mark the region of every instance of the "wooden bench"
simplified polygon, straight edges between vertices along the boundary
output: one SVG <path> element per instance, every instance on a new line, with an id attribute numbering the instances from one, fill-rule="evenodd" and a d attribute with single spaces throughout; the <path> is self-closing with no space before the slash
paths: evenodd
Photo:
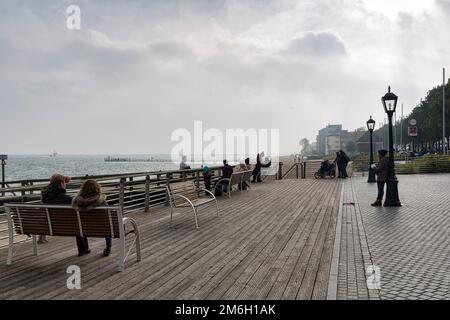
<path id="1" fill-rule="evenodd" d="M 88 212 L 82 212 L 74 210 L 71 206 L 65 205 L 19 204 L 5 204 L 9 230 L 9 241 L 7 265 L 11 265 L 14 252 L 13 251 L 14 232 L 20 235 L 26 235 L 32 238 L 34 255 L 38 255 L 36 237 L 38 235 L 81 237 L 93 237 L 100 238 L 109 237 L 119 239 L 119 244 L 118 265 L 119 271 L 123 271 L 126 259 L 134 246 L 136 247 L 137 261 L 141 261 L 141 253 L 139 232 L 137 224 L 133 219 L 126 217 L 122 217 L 122 211 L 120 207 L 104 206 L 96 208 Z M 130 233 L 134 234 L 134 240 L 125 256 L 125 237 Z M 128 232 L 124 229 L 127 224 L 131 224 L 132 230 Z"/>
<path id="2" fill-rule="evenodd" d="M 228 184 L 227 194 L 230 199 L 231 195 L 232 187 L 234 186 L 238 186 L 238 189 L 242 191 L 242 186 L 244 182 L 250 181 L 250 179 L 252 175 L 252 169 L 247 171 L 233 172 L 230 178 L 223 178 L 217 181 L 215 185 L 214 190 L 215 190 L 222 187 L 225 183 L 226 182 L 228 182 Z"/>
<path id="3" fill-rule="evenodd" d="M 250 186 L 250 182 L 252 175 L 253 170 L 247 170 L 249 171 L 244 171 L 244 172 L 241 183 L 242 185 L 244 182 L 247 183 L 248 186 Z"/>
<path id="4" fill-rule="evenodd" d="M 174 183 L 170 184 L 166 187 L 169 198 L 170 210 L 170 221 L 171 223 L 175 207 L 176 208 L 181 208 L 190 207 L 193 209 L 194 217 L 196 228 L 199 228 L 198 223 L 197 217 L 198 207 L 214 202 L 216 203 L 217 216 L 219 216 L 219 212 L 218 207 L 217 200 L 213 193 L 203 188 L 197 188 L 194 181 L 184 182 Z M 202 191 L 209 195 L 212 197 L 200 197 L 198 193 Z"/>

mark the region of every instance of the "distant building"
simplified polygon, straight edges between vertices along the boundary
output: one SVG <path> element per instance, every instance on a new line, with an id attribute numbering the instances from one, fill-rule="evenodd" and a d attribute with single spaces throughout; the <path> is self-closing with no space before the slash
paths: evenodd
<path id="1" fill-rule="evenodd" d="M 341 145 L 340 138 L 342 129 L 342 125 L 332 125 L 328 124 L 326 128 L 320 129 L 316 138 L 317 149 L 317 153 L 323 155 L 327 155 L 335 149 L 339 150 Z M 328 139 L 327 137 L 333 137 Z M 339 136 L 339 139 L 335 138 Z"/>
<path id="2" fill-rule="evenodd" d="M 325 152 L 324 154 L 328 155 L 333 154 L 340 150 L 341 148 L 341 136 L 339 135 L 330 135 L 325 137 Z"/>
<path id="3" fill-rule="evenodd" d="M 366 153 L 366 154 L 370 153 L 370 134 L 367 130 L 356 142 L 356 148 L 358 153 Z M 373 153 L 376 154 L 377 150 L 382 149 L 383 145 L 383 143 L 379 136 L 376 132 L 373 132 L 372 136 L 373 146 Z"/>
<path id="4" fill-rule="evenodd" d="M 337 151 L 342 150 L 349 154 L 364 152 L 370 152 L 360 150 L 366 150 L 365 144 L 367 144 L 369 140 L 367 130 L 363 128 L 359 128 L 351 132 L 342 129 L 342 125 L 338 124 L 329 124 L 324 128 L 319 130 L 316 140 L 316 153 L 322 156 L 329 155 L 334 155 Z M 378 141 L 381 141 L 374 133 L 374 140 L 378 143 L 373 145 L 377 148 L 379 147 Z"/>

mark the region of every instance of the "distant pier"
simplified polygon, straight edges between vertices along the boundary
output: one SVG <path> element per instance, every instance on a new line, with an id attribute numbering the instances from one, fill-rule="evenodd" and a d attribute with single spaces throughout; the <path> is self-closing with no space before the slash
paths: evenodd
<path id="1" fill-rule="evenodd" d="M 122 157 L 115 157 L 107 156 L 109 157 L 105 157 L 104 160 L 106 162 L 168 162 L 172 161 L 168 159 L 160 159 L 152 157 L 150 158 L 142 158 Z"/>

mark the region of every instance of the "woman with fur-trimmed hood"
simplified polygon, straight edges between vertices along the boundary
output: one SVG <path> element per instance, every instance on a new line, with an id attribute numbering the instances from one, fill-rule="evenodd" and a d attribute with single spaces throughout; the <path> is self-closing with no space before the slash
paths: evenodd
<path id="1" fill-rule="evenodd" d="M 106 196 L 102 192 L 100 184 L 95 180 L 89 179 L 83 183 L 79 192 L 72 201 L 72 207 L 76 210 L 86 212 L 93 210 L 97 207 L 107 205 Z M 106 247 L 103 252 L 103 256 L 109 256 L 111 251 L 112 241 L 111 237 L 105 237 Z"/>

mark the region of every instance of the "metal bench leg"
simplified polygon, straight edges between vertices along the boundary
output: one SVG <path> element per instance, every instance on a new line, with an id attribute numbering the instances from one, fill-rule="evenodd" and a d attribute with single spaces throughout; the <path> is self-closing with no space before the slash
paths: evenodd
<path id="1" fill-rule="evenodd" d="M 197 209 L 198 208 L 194 207 L 193 206 L 194 216 L 196 226 L 197 230 L 199 228 L 197 218 Z"/>
<path id="2" fill-rule="evenodd" d="M 11 226 L 9 229 L 9 241 L 8 250 L 7 265 L 11 265 L 12 264 L 13 250 L 14 245 L 13 232 Z"/>
<path id="3" fill-rule="evenodd" d="M 33 247 L 33 252 L 36 257 L 38 254 L 38 249 L 36 235 L 32 235 Z"/>
<path id="4" fill-rule="evenodd" d="M 127 219 L 124 225 L 130 222 L 133 228 L 133 232 L 135 236 L 135 241 L 136 251 L 137 261 L 141 261 L 141 252 L 140 237 L 139 230 L 137 225 L 135 221 L 131 219 L 128 220 Z M 132 248 L 131 246 L 130 250 L 130 252 Z"/>
<path id="5" fill-rule="evenodd" d="M 135 231 L 136 235 L 136 251 L 137 261 L 141 261 L 141 250 L 140 237 L 138 229 L 136 227 Z"/>
<path id="6" fill-rule="evenodd" d="M 10 214 L 10 211 L 8 207 L 6 207 L 6 214 L 8 221 L 8 231 L 9 243 L 8 248 L 7 265 L 11 265 L 12 261 L 14 245 L 14 236 L 13 225 Z"/>
<path id="7" fill-rule="evenodd" d="M 118 269 L 120 272 L 124 271 L 125 257 L 125 237 L 119 239 L 119 253 L 118 257 L 119 261 L 118 265 Z"/>

